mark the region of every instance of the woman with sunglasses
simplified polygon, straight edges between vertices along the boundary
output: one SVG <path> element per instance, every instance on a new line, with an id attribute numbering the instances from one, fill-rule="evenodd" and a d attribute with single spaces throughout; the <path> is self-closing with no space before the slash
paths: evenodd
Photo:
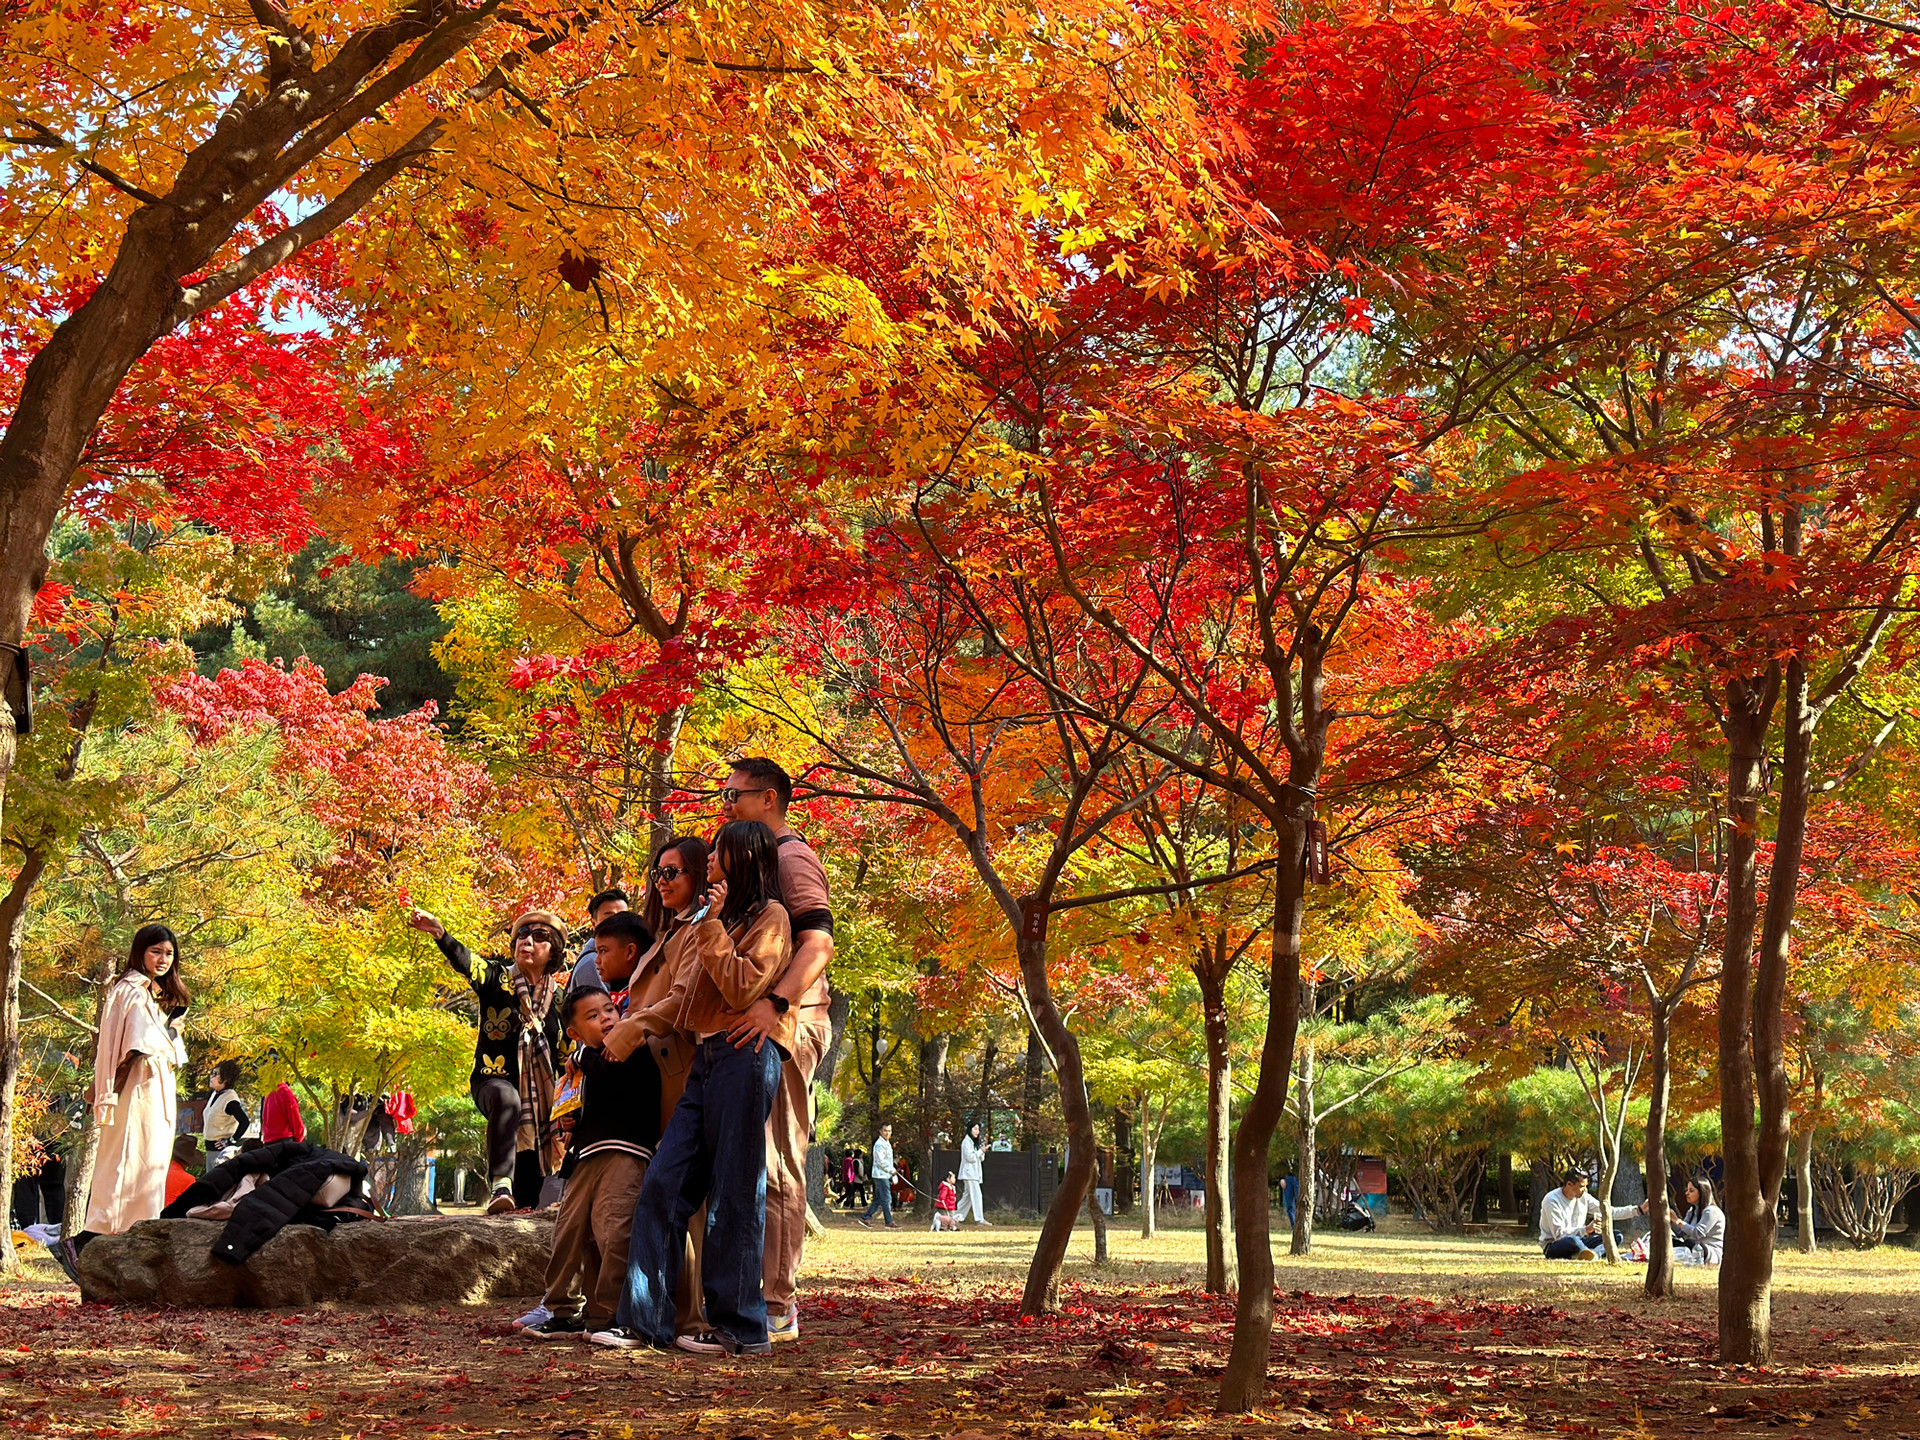
<path id="1" fill-rule="evenodd" d="M 415 909 L 409 923 L 433 937 L 450 964 L 465 978 L 479 999 L 479 1028 L 469 1094 L 486 1120 L 489 1167 L 493 1193 L 486 1213 L 495 1214 L 537 1206 L 545 1179 L 557 1171 L 564 1156 L 566 1139 L 551 1123 L 560 1036 L 557 977 L 567 954 L 565 925 L 551 913 L 535 911 L 522 915 L 512 926 L 512 958 L 488 957 L 476 976 L 473 954 L 431 914 Z"/>

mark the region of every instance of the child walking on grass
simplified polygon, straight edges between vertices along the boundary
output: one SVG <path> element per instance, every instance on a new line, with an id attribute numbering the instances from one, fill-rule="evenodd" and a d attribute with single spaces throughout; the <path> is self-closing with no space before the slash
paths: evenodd
<path id="1" fill-rule="evenodd" d="M 955 1173 L 950 1171 L 938 1187 L 935 1198 L 932 1223 L 930 1229 L 936 1231 L 959 1231 L 958 1198 L 955 1182 Z"/>

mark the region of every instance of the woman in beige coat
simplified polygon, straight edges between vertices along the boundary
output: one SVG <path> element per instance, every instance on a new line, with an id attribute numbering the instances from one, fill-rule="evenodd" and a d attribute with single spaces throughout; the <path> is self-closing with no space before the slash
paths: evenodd
<path id="1" fill-rule="evenodd" d="M 103 995 L 90 1099 L 100 1137 L 82 1234 L 73 1238 L 74 1253 L 95 1235 L 122 1233 L 140 1221 L 157 1218 L 164 1206 L 166 1176 L 175 1138 L 176 1070 L 188 1061 L 176 1028 L 191 1000 L 180 977 L 177 939 L 167 926 L 144 926 L 134 937 L 126 965 Z"/>

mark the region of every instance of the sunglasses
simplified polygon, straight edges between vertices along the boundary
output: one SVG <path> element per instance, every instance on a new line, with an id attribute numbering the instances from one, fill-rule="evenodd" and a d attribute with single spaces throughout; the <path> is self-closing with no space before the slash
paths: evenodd
<path id="1" fill-rule="evenodd" d="M 543 927 L 529 927 L 516 932 L 514 938 L 515 942 L 523 938 L 528 939 L 536 943 L 544 942 L 554 945 L 561 943 L 560 938 L 551 931 Z"/>
<path id="2" fill-rule="evenodd" d="M 724 804 L 729 805 L 734 805 L 745 795 L 770 792 L 773 787 L 753 787 L 744 790 L 736 787 L 725 787 L 718 792 Z"/>
<path id="3" fill-rule="evenodd" d="M 679 865 L 668 865 L 653 869 L 650 873 L 652 881 L 656 884 L 670 883 L 687 872 Z"/>

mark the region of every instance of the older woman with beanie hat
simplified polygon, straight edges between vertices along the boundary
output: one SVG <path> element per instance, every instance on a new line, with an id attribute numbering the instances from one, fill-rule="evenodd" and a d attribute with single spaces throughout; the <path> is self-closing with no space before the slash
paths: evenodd
<path id="1" fill-rule="evenodd" d="M 432 936 L 451 965 L 466 979 L 479 1001 L 479 1029 L 469 1093 L 486 1120 L 489 1167 L 493 1191 L 489 1215 L 537 1205 L 544 1179 L 557 1171 L 565 1153 L 565 1138 L 551 1122 L 559 1052 L 558 977 L 566 956 L 566 926 L 553 914 L 536 910 L 520 915 L 511 928 L 511 958 L 486 957 L 477 974 L 472 953 L 432 915 L 416 909 L 410 919 L 413 927 Z"/>

